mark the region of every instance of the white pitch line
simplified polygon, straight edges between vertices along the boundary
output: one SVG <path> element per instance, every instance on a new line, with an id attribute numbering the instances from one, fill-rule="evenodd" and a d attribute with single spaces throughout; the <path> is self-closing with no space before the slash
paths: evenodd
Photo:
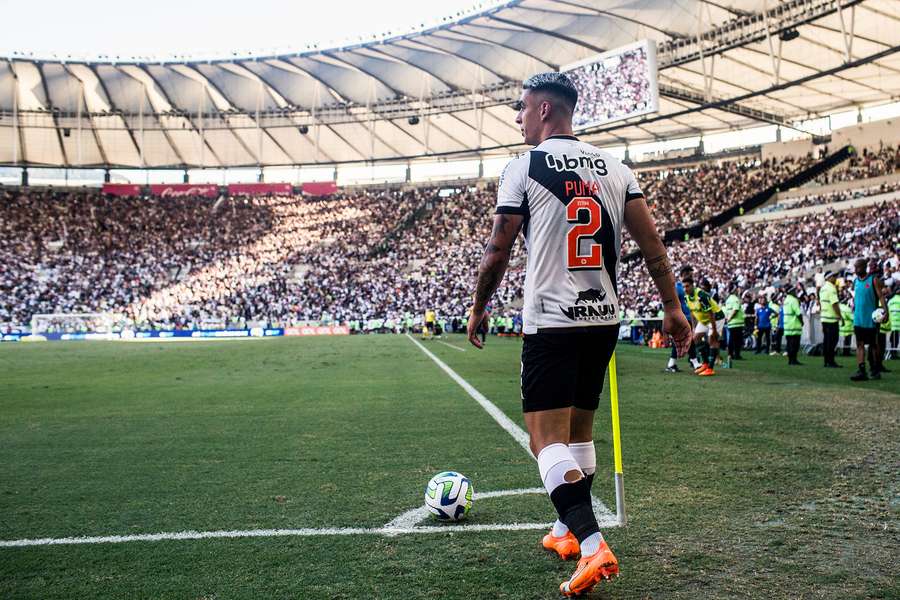
<path id="1" fill-rule="evenodd" d="M 446 342 L 444 342 L 440 340 L 435 340 L 442 344 L 449 347 L 459 351 L 461 352 L 465 352 L 466 350 L 465 349 Z"/>
<path id="2" fill-rule="evenodd" d="M 317 528 L 199 531 L 164 532 L 149 534 L 22 539 L 0 541 L 0 548 L 8 548 L 59 545 L 75 545 L 138 542 L 151 542 L 175 540 L 193 540 L 235 538 L 302 537 L 323 536 L 374 535 L 384 535 L 391 536 L 401 534 L 430 533 L 451 533 L 465 531 L 493 531 L 536 530 L 548 528 L 551 524 L 547 523 L 515 523 L 513 524 L 474 524 L 466 525 L 450 524 L 442 526 L 427 526 L 390 529 L 384 528 Z"/>
<path id="3" fill-rule="evenodd" d="M 414 526 L 430 515 L 424 506 L 406 512 L 382 527 L 374 528 L 313 528 L 200 531 L 163 532 L 150 534 L 69 537 L 57 538 L 36 538 L 12 540 L 0 540 L 0 548 L 7 548 L 58 545 L 77 545 L 115 543 L 234 538 L 372 535 L 391 536 L 422 533 L 437 533 L 471 531 L 508 531 L 545 529 L 551 525 L 547 523 L 480 524 L 455 524 Z M 474 499 L 479 500 L 497 497 L 545 493 L 544 488 L 527 488 L 511 490 L 501 490 L 475 494 Z"/>
<path id="4" fill-rule="evenodd" d="M 530 448 L 529 435 L 494 404 L 441 360 L 410 335 L 406 334 L 409 339 L 459 385 L 506 431 L 517 441 L 532 459 L 536 460 Z M 592 506 L 602 526 L 610 527 L 619 525 L 617 518 L 604 503 L 592 495 Z"/>
<path id="5" fill-rule="evenodd" d="M 382 528 L 386 530 L 403 530 L 411 527 L 428 517 L 430 513 L 425 505 L 406 511 L 391 521 Z M 478 500 L 498 497 L 531 494 L 546 494 L 545 488 L 524 488 L 526 489 L 506 490 L 501 490 L 474 494 L 473 500 Z"/>
<path id="6" fill-rule="evenodd" d="M 64 537 L 60 538 L 31 538 L 12 540 L 0 540 L 0 548 L 9 548 L 63 545 L 113 544 L 135 542 L 180 541 L 189 540 L 281 537 L 307 537 L 365 535 L 392 536 L 427 533 L 457 533 L 470 532 L 543 530 L 550 527 L 552 523 L 471 524 L 414 525 L 426 518 L 429 514 L 426 508 L 422 507 L 407 511 L 384 526 L 376 528 L 314 528 L 235 530 L 163 532 L 148 534 Z M 500 490 L 475 494 L 474 499 L 481 500 L 497 497 L 547 493 L 543 488 L 526 488 L 511 490 Z M 604 528 L 617 526 L 616 517 L 600 504 L 598 523 Z"/>

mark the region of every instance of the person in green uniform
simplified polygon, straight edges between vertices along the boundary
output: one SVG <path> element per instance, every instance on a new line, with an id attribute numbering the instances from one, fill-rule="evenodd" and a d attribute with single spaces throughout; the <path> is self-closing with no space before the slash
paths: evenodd
<path id="1" fill-rule="evenodd" d="M 836 286 L 836 274 L 832 271 L 827 271 L 825 275 L 825 280 L 818 291 L 823 337 L 823 345 L 824 367 L 829 368 L 838 368 L 842 367 L 834 359 L 839 337 L 839 329 L 843 322 L 843 318 L 840 311 L 838 294 Z"/>
<path id="2" fill-rule="evenodd" d="M 848 303 L 848 295 L 845 291 L 844 297 L 844 301 L 839 304 L 839 308 L 843 319 L 839 329 L 839 334 L 843 341 L 843 349 L 842 356 L 851 356 L 851 344 L 853 333 L 853 312 Z"/>
<path id="3" fill-rule="evenodd" d="M 789 365 L 801 365 L 797 357 L 799 352 L 801 335 L 803 326 L 803 315 L 799 300 L 797 295 L 799 290 L 803 290 L 802 284 L 798 283 L 792 288 L 788 289 L 782 307 L 784 318 L 784 336 L 786 341 Z"/>
<path id="4" fill-rule="evenodd" d="M 726 322 L 728 333 L 728 355 L 730 360 L 742 360 L 741 352 L 744 342 L 745 313 L 741 299 L 741 288 L 735 288 L 726 300 L 724 307 Z"/>
<path id="5" fill-rule="evenodd" d="M 889 358 L 888 343 L 888 339 L 891 333 L 892 322 L 891 320 L 890 309 L 885 314 L 885 318 L 880 325 L 878 335 L 878 346 L 884 355 L 881 358 L 883 364 L 883 360 Z M 880 371 L 886 373 L 891 372 L 882 365 Z"/>
<path id="6" fill-rule="evenodd" d="M 900 281 L 893 282 L 893 294 L 888 303 L 888 311 L 890 319 L 891 328 L 890 347 L 889 358 L 897 358 L 897 351 L 900 346 Z"/>
<path id="7" fill-rule="evenodd" d="M 770 319 L 773 348 L 769 355 L 777 355 L 782 353 L 782 345 L 783 329 L 781 319 L 781 306 L 775 301 L 774 296 L 767 302 L 771 311 Z"/>

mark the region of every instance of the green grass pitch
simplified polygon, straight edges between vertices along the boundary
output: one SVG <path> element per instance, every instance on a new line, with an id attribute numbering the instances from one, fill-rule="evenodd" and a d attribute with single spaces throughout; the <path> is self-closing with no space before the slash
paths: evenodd
<path id="1" fill-rule="evenodd" d="M 536 463 L 480 406 L 403 335 L 188 343 L 67 343 L 2 345 L 0 352 L 0 540 L 140 534 L 162 532 L 306 528 L 377 528 L 422 502 L 424 485 L 433 473 L 450 468 L 468 475 L 480 492 L 540 487 Z M 788 368 L 783 357 L 752 357 L 710 379 L 662 373 L 666 352 L 619 345 L 618 358 L 628 526 L 604 531 L 622 566 L 622 577 L 593 591 L 593 598 L 900 598 L 900 360 L 881 382 L 851 385 L 852 358 L 843 358 L 843 370 L 822 370 L 819 358 L 805 357 L 805 366 Z M 0 548 L 0 598 L 357 599 L 557 599 L 557 586 L 573 569 L 539 549 L 540 531 L 461 531 L 449 526 L 448 532 L 385 535 L 301 536 Z M 441 342 L 425 342 L 433 352 L 520 425 L 518 339 L 492 339 L 481 353 L 452 335 Z M 545 495 L 476 499 L 468 524 L 551 522 L 554 513 Z M 607 399 L 598 413 L 595 436 L 599 467 L 594 493 L 613 508 L 612 449 Z"/>

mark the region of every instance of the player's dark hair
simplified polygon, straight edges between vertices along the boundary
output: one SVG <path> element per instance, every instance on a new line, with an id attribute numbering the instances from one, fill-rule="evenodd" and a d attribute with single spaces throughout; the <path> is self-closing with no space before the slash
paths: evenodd
<path id="1" fill-rule="evenodd" d="M 532 76 L 523 82 L 523 89 L 526 90 L 548 92 L 564 100 L 569 109 L 574 111 L 576 105 L 578 100 L 578 91 L 566 75 L 558 72 L 544 72 Z"/>
<path id="2" fill-rule="evenodd" d="M 682 280 L 683 283 L 689 283 L 693 285 L 694 284 L 694 280 L 692 276 L 688 275 L 688 276 L 683 277 Z"/>

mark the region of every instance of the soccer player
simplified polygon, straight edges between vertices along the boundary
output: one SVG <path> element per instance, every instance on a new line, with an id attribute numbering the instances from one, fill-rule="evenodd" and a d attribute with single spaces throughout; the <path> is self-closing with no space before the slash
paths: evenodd
<path id="1" fill-rule="evenodd" d="M 690 325 L 691 323 L 691 313 L 685 298 L 683 283 L 680 280 L 676 282 L 676 292 L 683 312 Z M 671 345 L 671 354 L 665 372 L 678 373 L 680 370 L 677 365 L 677 360 L 678 356 L 676 344 L 673 342 Z M 695 344 L 692 339 L 688 352 L 689 359 L 692 369 L 696 370 L 701 364 L 697 357 Z M 679 277 L 682 281 L 685 277 L 691 277 L 693 273 L 693 267 L 689 265 L 684 265 L 679 272 Z"/>
<path id="2" fill-rule="evenodd" d="M 435 336 L 436 315 L 434 311 L 430 309 L 426 309 L 424 317 L 423 339 L 429 339 Z"/>
<path id="3" fill-rule="evenodd" d="M 700 282 L 704 289 L 694 285 L 693 277 L 683 279 L 687 303 L 696 322 L 696 326 L 694 330 L 694 342 L 699 347 L 703 344 L 700 350 L 701 357 L 705 359 L 701 366 L 694 372 L 701 376 L 715 376 L 714 366 L 719 354 L 719 332 L 724 331 L 725 321 L 725 314 L 709 293 L 709 282 L 705 279 Z"/>
<path id="4" fill-rule="evenodd" d="M 873 274 L 868 273 L 866 260 L 861 258 L 855 261 L 854 266 L 856 277 L 854 281 L 854 332 L 856 337 L 858 370 L 850 379 L 854 381 L 864 381 L 870 379 L 880 379 L 881 366 L 876 334 L 876 326 L 871 315 L 880 303 L 887 313 L 887 306 L 884 296 L 881 280 Z M 866 373 L 865 364 L 865 347 L 868 343 L 870 347 L 869 358 L 871 370 L 871 377 Z"/>
<path id="5" fill-rule="evenodd" d="M 560 519 L 543 539 L 543 546 L 565 558 L 581 557 L 573 575 L 559 587 L 566 597 L 589 592 L 600 580 L 618 575 L 618 562 L 601 535 L 591 504 L 591 485 L 596 466 L 592 427 L 607 366 L 617 342 L 619 322 L 616 276 L 623 224 L 638 244 L 664 305 L 663 330 L 675 338 L 680 356 L 688 349 L 691 331 L 678 302 L 671 266 L 641 191 L 632 172 L 611 154 L 577 139 L 572 132 L 572 115 L 579 95 L 566 75 L 553 72 L 535 75 L 524 82 L 515 120 L 532 149 L 508 163 L 501 177 L 493 229 L 480 264 L 468 330 L 469 341 L 478 348 L 482 346 L 476 335 L 485 313 L 485 307 L 503 278 L 517 234 L 523 230 L 528 257 L 523 308 L 524 335 L 521 362 L 521 392 L 525 421 L 541 478 Z"/>

